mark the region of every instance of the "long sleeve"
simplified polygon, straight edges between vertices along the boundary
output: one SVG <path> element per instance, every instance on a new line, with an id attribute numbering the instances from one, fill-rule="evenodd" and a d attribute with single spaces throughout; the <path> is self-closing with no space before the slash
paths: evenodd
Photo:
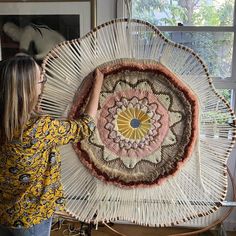
<path id="1" fill-rule="evenodd" d="M 55 145 L 64 145 L 70 143 L 68 142 L 72 142 L 76 143 L 85 138 L 90 136 L 95 129 L 95 123 L 93 119 L 93 118 L 86 114 L 82 114 L 77 120 L 64 120 L 54 119 L 50 117 L 45 117 L 39 125 L 37 129 L 38 136 L 40 136 L 43 141 L 43 145 L 50 145 L 48 146 Z"/>

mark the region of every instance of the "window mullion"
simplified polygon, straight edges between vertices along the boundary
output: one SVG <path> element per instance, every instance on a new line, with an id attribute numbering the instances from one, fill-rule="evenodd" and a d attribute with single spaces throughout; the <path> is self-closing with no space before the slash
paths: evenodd
<path id="1" fill-rule="evenodd" d="M 236 82 L 236 66 L 233 65 L 236 65 L 236 34 L 235 36 L 236 28 L 236 2 L 234 2 L 234 18 L 233 22 L 234 32 L 233 47 L 232 58 L 232 80 Z M 231 88 L 233 89 L 232 96 L 232 106 L 235 112 L 236 110 L 236 88 Z"/>
<path id="2" fill-rule="evenodd" d="M 216 32 L 235 32 L 235 28 L 232 26 L 213 26 L 158 26 L 157 24 L 157 28 L 161 31 L 170 31 L 175 32 L 173 31 L 182 32 Z"/>
<path id="3" fill-rule="evenodd" d="M 214 85 L 216 89 L 232 89 L 236 90 L 236 81 L 234 82 L 235 81 L 231 82 L 221 81 L 217 81 L 213 80 L 213 85 Z"/>

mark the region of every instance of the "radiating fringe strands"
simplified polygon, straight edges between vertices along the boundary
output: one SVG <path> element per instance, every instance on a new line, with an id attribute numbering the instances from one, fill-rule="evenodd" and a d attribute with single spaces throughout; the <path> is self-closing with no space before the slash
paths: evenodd
<path id="1" fill-rule="evenodd" d="M 90 222 L 125 220 L 143 225 L 156 226 L 168 226 L 189 220 L 195 217 L 208 215 L 219 207 L 226 194 L 227 181 L 225 165 L 235 139 L 235 127 L 228 123 L 235 124 L 235 118 L 227 103 L 216 92 L 212 84 L 207 68 L 197 54 L 190 49 L 170 41 L 163 36 L 158 29 L 146 22 L 138 20 L 119 19 L 103 24 L 79 39 L 61 43 L 48 54 L 43 63 L 43 71 L 47 81 L 42 97 L 41 109 L 55 117 L 63 117 L 67 115 L 73 102 L 74 95 L 83 82 L 84 78 L 97 67 L 101 67 L 105 64 L 110 64 L 127 59 L 141 60 L 145 64 L 153 60 L 165 66 L 187 85 L 191 91 L 197 95 L 200 108 L 200 117 L 199 142 L 189 159 L 174 176 L 170 177 L 161 185 L 148 188 L 141 188 L 125 189 L 100 181 L 89 172 L 80 161 L 71 145 L 67 145 L 61 148 L 62 158 L 62 181 L 67 201 L 67 211 L 81 221 Z"/>

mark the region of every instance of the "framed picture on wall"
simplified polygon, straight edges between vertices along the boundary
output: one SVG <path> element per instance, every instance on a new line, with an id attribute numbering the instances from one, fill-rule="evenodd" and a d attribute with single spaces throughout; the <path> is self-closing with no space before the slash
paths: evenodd
<path id="1" fill-rule="evenodd" d="M 75 39 L 80 37 L 89 31 L 93 27 L 96 25 L 95 17 L 95 1 L 74 1 L 70 2 L 60 1 L 45 1 L 41 2 L 37 1 L 29 2 L 22 2 L 16 1 L 13 6 L 11 1 L 0 1 L 0 34 L 1 40 L 0 55 L 0 59 L 8 58 L 21 51 L 25 51 L 34 57 L 38 62 L 42 61 L 46 54 L 55 46 L 62 41 Z"/>

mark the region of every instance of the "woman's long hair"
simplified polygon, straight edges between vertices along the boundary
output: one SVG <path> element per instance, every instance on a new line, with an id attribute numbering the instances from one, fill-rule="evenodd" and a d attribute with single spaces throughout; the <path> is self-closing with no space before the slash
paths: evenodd
<path id="1" fill-rule="evenodd" d="M 4 144 L 12 140 L 16 136 L 20 137 L 26 124 L 30 117 L 37 103 L 36 88 L 37 81 L 36 74 L 36 63 L 32 57 L 25 55 L 20 55 L 9 59 L 4 60 L 0 62 L 0 145 Z"/>

